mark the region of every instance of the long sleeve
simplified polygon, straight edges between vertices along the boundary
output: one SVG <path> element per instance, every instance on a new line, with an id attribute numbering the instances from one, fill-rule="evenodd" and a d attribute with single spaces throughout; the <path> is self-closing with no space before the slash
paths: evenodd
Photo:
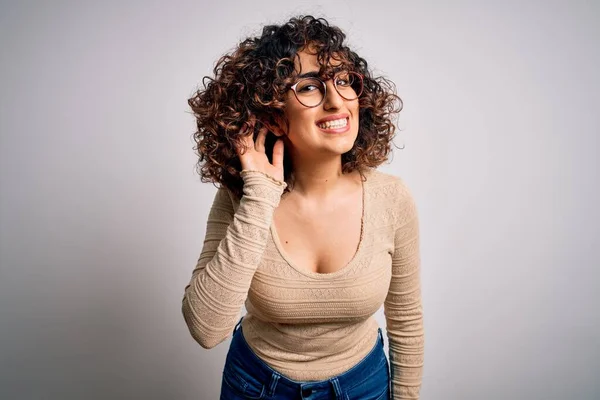
<path id="1" fill-rule="evenodd" d="M 274 212 L 280 201 L 282 193 L 287 184 L 259 171 L 243 170 L 241 175 L 244 182 L 243 195 L 235 212 L 228 190 L 222 187 L 218 189 L 208 216 L 204 244 L 189 284 L 185 287 L 182 302 L 182 312 L 186 323 L 193 338 L 205 349 L 213 348 L 227 338 L 232 332 L 241 313 L 241 309 L 247 297 L 253 276 L 260 262 L 265 249 Z"/>
<path id="2" fill-rule="evenodd" d="M 419 399 L 423 368 L 424 356 L 424 334 L 420 279 L 419 220 L 414 199 L 406 186 L 400 181 L 396 212 L 398 216 L 394 239 L 394 251 L 392 259 L 392 276 L 388 294 L 384 303 L 384 313 L 386 318 L 391 375 L 392 399 Z"/>

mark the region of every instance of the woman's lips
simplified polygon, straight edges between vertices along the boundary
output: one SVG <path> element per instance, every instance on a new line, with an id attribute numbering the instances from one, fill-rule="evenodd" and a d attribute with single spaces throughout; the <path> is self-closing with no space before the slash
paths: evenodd
<path id="1" fill-rule="evenodd" d="M 317 123 L 317 124 L 335 120 L 343 119 L 347 119 L 349 118 L 349 114 L 347 113 L 340 113 L 342 114 L 338 114 L 330 115 L 315 122 Z"/>
<path id="2" fill-rule="evenodd" d="M 316 124 L 318 128 L 322 131 L 326 133 L 333 133 L 331 134 L 339 133 L 343 133 L 349 130 L 350 128 L 350 119 L 346 117 L 346 121 L 347 121 L 345 126 L 339 127 L 323 128 Z"/>

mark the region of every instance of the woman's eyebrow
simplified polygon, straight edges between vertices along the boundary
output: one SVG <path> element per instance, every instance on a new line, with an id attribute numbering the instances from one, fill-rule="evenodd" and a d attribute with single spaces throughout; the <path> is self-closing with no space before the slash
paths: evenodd
<path id="1" fill-rule="evenodd" d="M 298 78 L 303 78 L 310 77 L 319 78 L 319 74 L 318 71 L 311 71 L 309 72 L 308 72 L 298 75 Z"/>
<path id="2" fill-rule="evenodd" d="M 310 77 L 313 78 L 320 78 L 320 76 L 318 70 L 314 71 L 310 71 L 299 75 L 297 77 L 301 79 L 302 78 Z M 342 70 L 346 69 L 346 67 L 344 66 L 337 66 L 339 67 L 330 68 L 329 71 L 334 74 Z"/>

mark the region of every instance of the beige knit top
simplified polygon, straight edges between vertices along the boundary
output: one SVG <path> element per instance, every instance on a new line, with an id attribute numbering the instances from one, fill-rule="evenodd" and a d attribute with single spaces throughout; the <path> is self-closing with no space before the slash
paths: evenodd
<path id="1" fill-rule="evenodd" d="M 208 216 L 204 245 L 182 301 L 183 316 L 193 337 L 203 348 L 211 348 L 230 337 L 245 305 L 247 313 L 242 322 L 244 337 L 255 353 L 274 370 L 291 379 L 299 381 L 323 380 L 344 373 L 366 356 L 378 339 L 378 324 L 373 316 L 383 304 L 386 322 L 392 385 L 392 399 L 418 399 L 421 385 L 424 353 L 424 336 L 420 281 L 419 226 L 416 206 L 411 193 L 401 178 L 370 168 L 363 183 L 363 229 L 357 251 L 349 263 L 334 273 L 318 273 L 298 268 L 286 257 L 273 226 L 273 213 L 287 184 L 259 171 L 244 170 L 241 174 L 244 181 L 243 195 L 239 202 L 224 186 L 218 189 Z"/>

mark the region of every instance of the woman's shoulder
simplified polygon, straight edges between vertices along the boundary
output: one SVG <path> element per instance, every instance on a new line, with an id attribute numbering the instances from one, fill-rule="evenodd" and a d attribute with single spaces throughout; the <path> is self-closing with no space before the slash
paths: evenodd
<path id="1" fill-rule="evenodd" d="M 372 191 L 389 193 L 396 196 L 404 196 L 411 195 L 411 191 L 403 178 L 397 175 L 379 170 L 374 168 L 371 168 L 365 171 L 365 175 Z"/>
<path id="2" fill-rule="evenodd" d="M 374 206 L 387 211 L 393 219 L 398 220 L 403 216 L 411 215 L 415 213 L 416 209 L 415 199 L 411 190 L 403 178 L 394 174 L 374 169 L 372 169 L 365 174 L 368 182 L 370 180 L 368 185 L 370 197 Z"/>

